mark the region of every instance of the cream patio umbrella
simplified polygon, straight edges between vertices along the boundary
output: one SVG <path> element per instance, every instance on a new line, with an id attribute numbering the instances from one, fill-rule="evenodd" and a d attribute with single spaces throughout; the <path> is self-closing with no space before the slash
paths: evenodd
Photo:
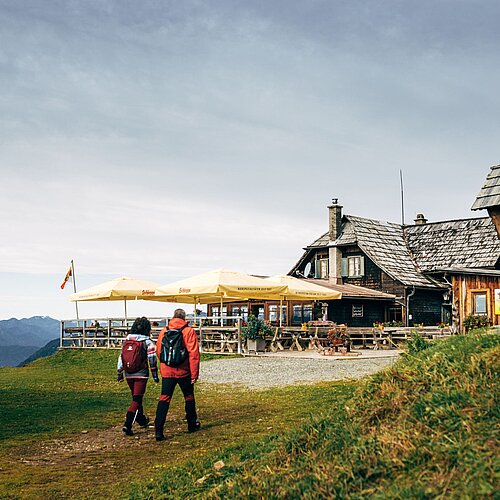
<path id="1" fill-rule="evenodd" d="M 222 305 L 224 301 L 231 301 L 245 299 L 266 299 L 270 300 L 277 299 L 286 291 L 287 286 L 276 283 L 272 283 L 260 278 L 251 275 L 223 269 L 219 269 L 204 273 L 157 288 L 155 294 L 155 300 L 184 303 L 203 304 L 221 302 L 221 318 L 222 316 Z"/>
<path id="2" fill-rule="evenodd" d="M 155 290 L 159 284 L 149 281 L 140 279 L 136 279 L 128 277 L 120 277 L 70 295 L 69 301 L 102 301 L 123 300 L 125 309 L 125 319 L 127 319 L 127 300 L 146 299 L 150 299 L 155 296 Z"/>
<path id="3" fill-rule="evenodd" d="M 342 295 L 340 292 L 332 290 L 326 287 L 287 275 L 278 275 L 265 278 L 266 281 L 283 285 L 286 285 L 287 289 L 280 297 L 280 326 L 282 326 L 282 304 L 283 300 L 336 300 L 341 299 Z"/>

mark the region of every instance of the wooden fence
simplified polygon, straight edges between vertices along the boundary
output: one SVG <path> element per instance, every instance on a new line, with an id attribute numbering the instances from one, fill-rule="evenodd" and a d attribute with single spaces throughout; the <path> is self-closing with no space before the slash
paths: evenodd
<path id="1" fill-rule="evenodd" d="M 122 318 L 99 318 L 97 319 L 71 320 L 61 320 L 60 333 L 60 348 L 65 349 L 75 348 L 94 349 L 120 349 L 125 338 L 130 332 L 133 321 Z M 239 354 L 248 352 L 241 334 L 242 322 L 240 317 L 222 317 L 213 316 L 204 318 L 193 326 L 199 338 L 200 352 L 227 354 Z M 428 339 L 445 337 L 452 334 L 449 328 L 427 327 L 392 327 L 383 329 L 367 327 L 365 328 L 346 328 L 352 348 L 373 349 L 390 349 L 401 348 L 407 340 L 417 333 Z M 331 342 L 327 335 L 332 326 L 324 327 L 318 326 L 305 329 L 301 327 L 285 327 L 273 327 L 273 335 L 265 338 L 266 350 L 274 352 L 289 350 L 293 351 L 320 350 L 328 346 Z M 156 340 L 160 331 L 168 322 L 168 318 L 150 318 L 152 325 L 152 339 Z"/>

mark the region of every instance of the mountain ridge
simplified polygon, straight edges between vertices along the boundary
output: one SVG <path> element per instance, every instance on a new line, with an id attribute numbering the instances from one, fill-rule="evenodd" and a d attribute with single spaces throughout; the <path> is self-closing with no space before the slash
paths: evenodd
<path id="1" fill-rule="evenodd" d="M 21 319 L 13 318 L 5 320 L 0 320 L 0 366 L 16 366 L 31 355 L 51 341 L 59 337 L 60 333 L 60 322 L 48 316 L 35 316 Z"/>

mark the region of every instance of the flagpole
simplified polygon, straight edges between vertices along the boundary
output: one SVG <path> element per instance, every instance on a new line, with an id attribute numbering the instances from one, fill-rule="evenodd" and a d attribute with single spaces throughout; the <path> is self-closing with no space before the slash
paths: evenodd
<path id="1" fill-rule="evenodd" d="M 73 279 L 73 283 L 74 293 L 76 293 L 76 278 L 75 276 L 74 263 L 72 258 L 71 263 L 72 275 Z M 79 320 L 78 301 L 75 301 L 76 313 L 77 322 Z"/>

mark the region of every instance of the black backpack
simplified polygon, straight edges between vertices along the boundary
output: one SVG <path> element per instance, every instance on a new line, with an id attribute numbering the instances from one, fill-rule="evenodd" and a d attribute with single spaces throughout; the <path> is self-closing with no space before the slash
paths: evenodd
<path id="1" fill-rule="evenodd" d="M 187 325 L 186 323 L 182 328 L 178 329 L 167 330 L 163 336 L 160 355 L 160 362 L 172 367 L 176 367 L 183 363 L 188 356 L 188 352 L 184 344 L 182 331 Z"/>

